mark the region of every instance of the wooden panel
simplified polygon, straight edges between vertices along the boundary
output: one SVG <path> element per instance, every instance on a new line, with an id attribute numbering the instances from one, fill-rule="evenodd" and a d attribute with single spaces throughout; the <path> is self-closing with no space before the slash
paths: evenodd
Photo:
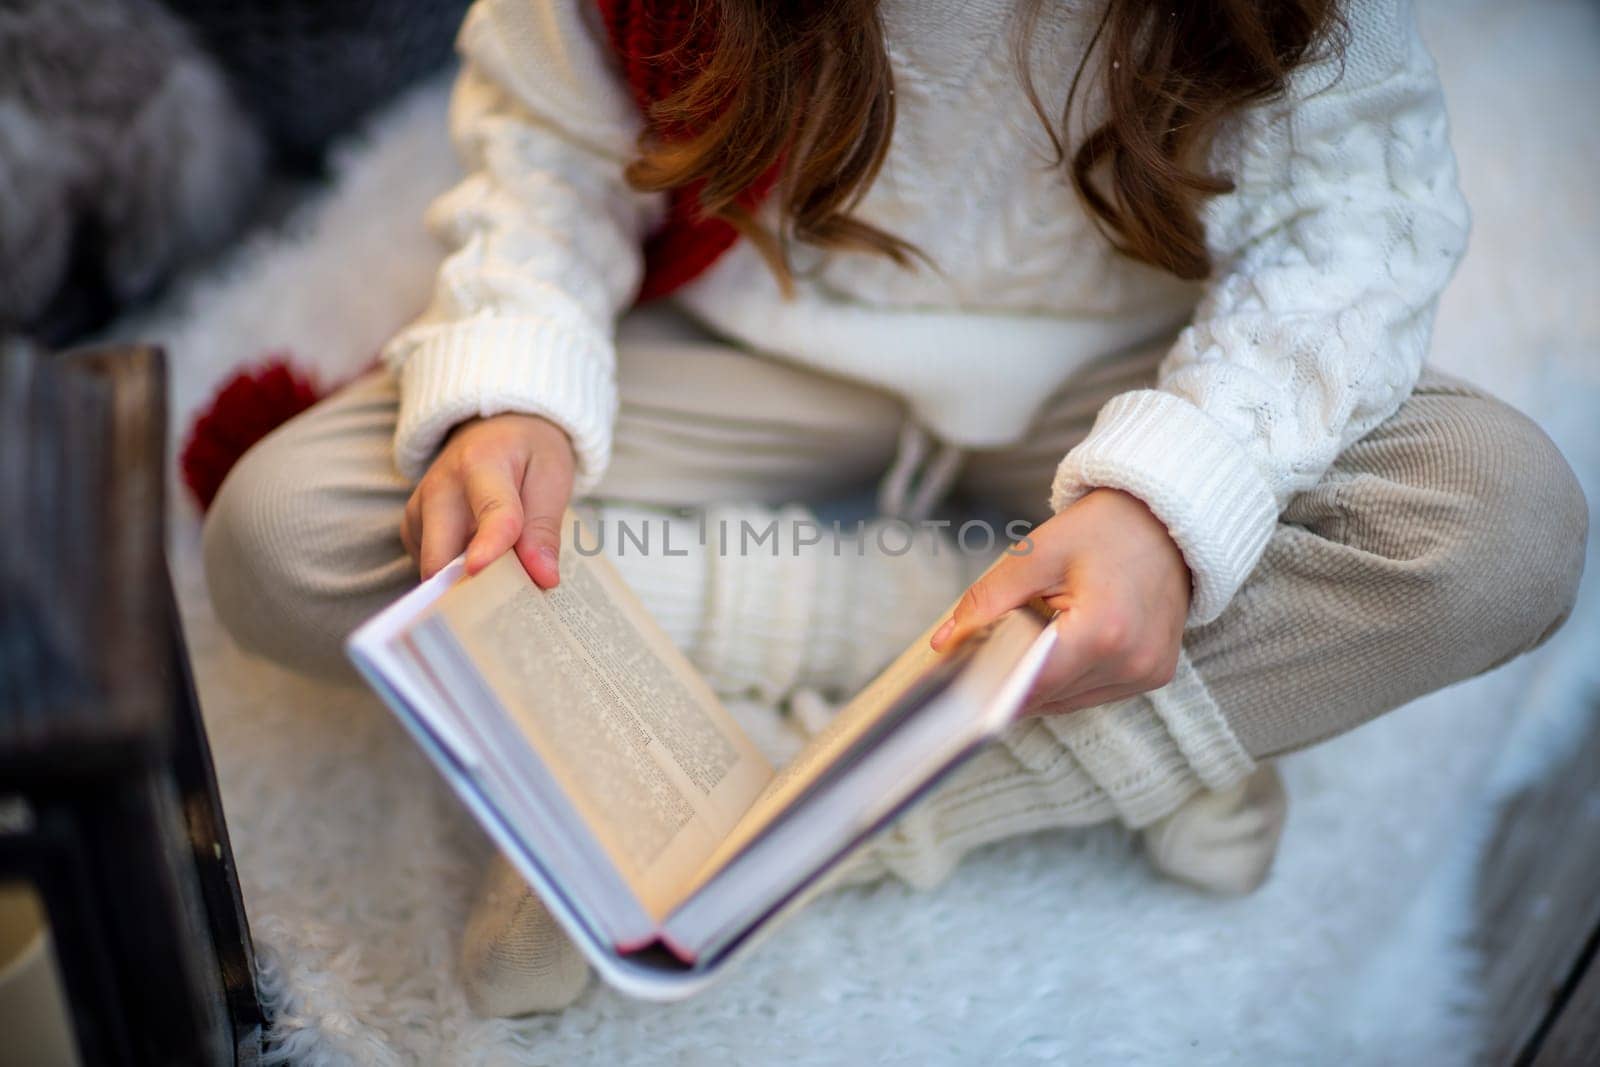
<path id="1" fill-rule="evenodd" d="M 1482 859 L 1479 875 L 1479 945 L 1483 953 L 1488 1035 L 1484 1061 L 1495 1065 L 1525 1060 L 1546 1030 L 1583 964 L 1600 922 L 1600 719 L 1597 715 L 1573 753 L 1539 783 L 1511 801 Z"/>
<path id="2" fill-rule="evenodd" d="M 184 654 L 164 556 L 164 370 L 159 350 L 139 346 L 51 355 L 17 345 L 0 345 L 0 515 L 8 519 L 0 545 L 0 795 L 16 813 L 10 832 L 0 833 L 0 877 L 18 876 L 40 889 L 50 915 L 80 1048 L 90 1063 L 254 1063 L 258 1058 L 262 1013 L 255 994 L 253 956 L 207 745 Z"/>
<path id="3" fill-rule="evenodd" d="M 168 598 L 163 551 L 164 437 L 165 384 L 161 354 L 142 346 L 55 357 L 14 344 L 0 346 L 0 514 L 12 519 L 0 541 L 0 773 L 16 783 L 45 768 L 50 775 L 149 759 L 170 743 L 170 681 L 163 672 L 172 655 L 172 635 L 154 610 Z"/>

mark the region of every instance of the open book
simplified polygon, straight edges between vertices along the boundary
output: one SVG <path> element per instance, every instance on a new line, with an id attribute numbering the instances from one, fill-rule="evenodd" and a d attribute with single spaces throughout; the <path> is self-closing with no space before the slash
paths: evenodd
<path id="1" fill-rule="evenodd" d="M 468 579 L 459 560 L 360 628 L 348 642 L 352 658 L 602 975 L 627 993 L 670 1000 L 696 991 L 794 907 L 856 848 L 1012 721 L 1049 651 L 1054 629 L 1032 608 L 1017 609 L 946 656 L 932 652 L 925 633 L 860 694 L 782 770 L 774 770 L 603 557 L 586 557 L 569 545 L 557 589 L 539 590 L 512 553 Z"/>

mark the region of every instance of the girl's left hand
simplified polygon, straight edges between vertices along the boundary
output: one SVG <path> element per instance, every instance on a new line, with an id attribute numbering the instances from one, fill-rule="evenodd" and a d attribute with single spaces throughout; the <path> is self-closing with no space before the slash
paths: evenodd
<path id="1" fill-rule="evenodd" d="M 1189 606 L 1192 581 L 1182 555 L 1164 526 L 1139 499 L 1117 490 L 1096 489 L 1035 529 L 968 589 L 952 616 L 931 638 L 935 651 L 944 651 L 1008 610 L 1038 598 L 1057 612 L 1058 642 L 1029 699 L 1029 714 L 1054 714 L 1102 704 L 1163 686 L 1173 678 Z"/>

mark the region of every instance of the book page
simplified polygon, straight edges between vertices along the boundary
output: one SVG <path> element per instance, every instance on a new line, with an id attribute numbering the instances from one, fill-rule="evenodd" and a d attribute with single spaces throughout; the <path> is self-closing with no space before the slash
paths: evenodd
<path id="1" fill-rule="evenodd" d="M 1046 613 L 1030 608 L 1011 611 L 944 654 L 934 654 L 915 644 L 822 734 L 789 774 L 774 783 L 719 851 L 695 892 L 664 924 L 662 938 L 684 959 L 712 957 L 782 911 L 785 900 L 849 854 L 851 848 L 888 824 L 936 782 L 1000 733 L 1021 709 L 1056 638 Z"/>
<path id="2" fill-rule="evenodd" d="M 834 719 L 805 746 L 759 795 L 694 880 L 697 889 L 758 836 L 859 741 L 895 706 L 897 699 L 943 658 L 928 643 L 942 615 L 880 674 L 836 713 Z"/>
<path id="3" fill-rule="evenodd" d="M 667 913 L 773 775 L 773 770 L 603 557 L 585 558 L 569 544 L 561 556 L 561 583 L 551 591 L 538 589 L 512 552 L 444 594 L 433 609 L 584 818 L 647 911 L 658 919 Z"/>

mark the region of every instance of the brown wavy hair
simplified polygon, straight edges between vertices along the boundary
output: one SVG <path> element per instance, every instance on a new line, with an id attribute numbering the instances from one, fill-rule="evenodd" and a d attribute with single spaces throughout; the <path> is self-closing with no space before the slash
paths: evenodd
<path id="1" fill-rule="evenodd" d="M 893 79 L 877 0 L 696 0 L 695 20 L 713 19 L 714 49 L 683 87 L 652 107 L 649 128 L 626 175 L 637 190 L 669 190 L 702 183 L 698 204 L 704 215 L 724 218 L 757 244 L 787 287 L 790 241 L 881 254 L 906 267 L 923 256 L 912 244 L 851 216 L 888 155 L 895 115 Z M 1052 121 L 1034 87 L 1028 48 L 1044 0 L 1026 0 L 1014 42 L 1024 92 L 1049 133 L 1055 157 L 1101 230 L 1122 254 L 1191 280 L 1211 271 L 1200 213 L 1206 199 L 1232 190 L 1230 177 L 1207 170 L 1205 154 L 1220 123 L 1241 109 L 1281 95 L 1293 70 L 1318 56 L 1323 46 L 1341 47 L 1343 26 L 1335 0 L 1108 0 L 1059 118 Z M 779 233 L 764 232 L 738 202 L 738 197 L 781 159 Z M 1068 117 L 1094 60 L 1105 118 L 1068 153 Z"/>

